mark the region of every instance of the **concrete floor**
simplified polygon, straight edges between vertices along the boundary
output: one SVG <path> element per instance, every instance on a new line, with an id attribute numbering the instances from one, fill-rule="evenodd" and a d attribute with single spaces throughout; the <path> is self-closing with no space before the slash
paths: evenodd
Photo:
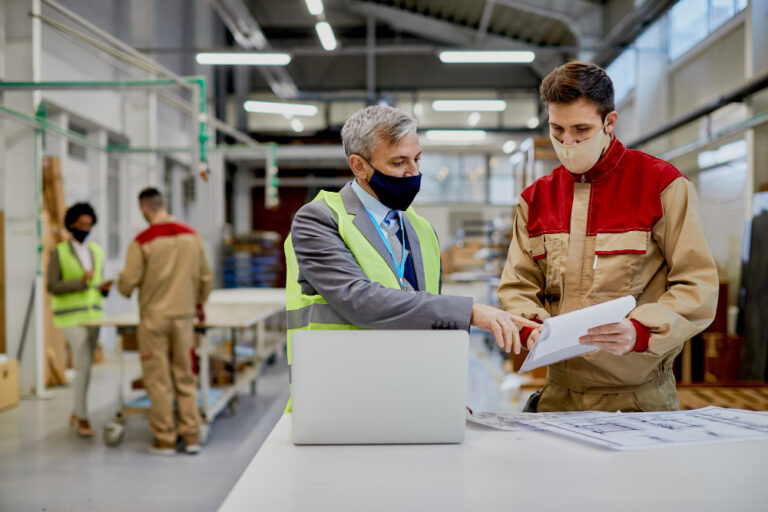
<path id="1" fill-rule="evenodd" d="M 217 509 L 280 417 L 288 396 L 288 377 L 284 359 L 267 368 L 259 381 L 257 397 L 244 394 L 239 397 L 235 413 L 225 411 L 214 422 L 208 443 L 198 456 L 180 454 L 168 458 L 148 455 L 147 448 L 151 440 L 146 415 L 127 416 L 125 440 L 116 448 L 106 446 L 101 438 L 102 427 L 115 413 L 117 368 L 114 360 L 94 366 L 89 395 L 90 420 L 97 435 L 91 439 L 78 438 L 67 429 L 72 400 L 70 388 L 54 388 L 49 399 L 23 399 L 17 408 L 0 413 L 0 511 L 164 511 L 168 510 L 209 511 Z M 138 361 L 127 358 L 128 375 L 139 375 Z"/>

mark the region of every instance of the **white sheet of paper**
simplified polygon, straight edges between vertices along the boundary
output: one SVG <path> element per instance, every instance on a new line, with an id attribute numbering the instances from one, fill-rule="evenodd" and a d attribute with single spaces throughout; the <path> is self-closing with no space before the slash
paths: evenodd
<path id="1" fill-rule="evenodd" d="M 579 344 L 579 338 L 587 334 L 587 330 L 604 325 L 619 322 L 636 307 L 636 302 L 633 296 L 627 296 L 592 306 L 547 319 L 543 323 L 543 329 L 534 347 L 528 355 L 519 371 L 521 373 L 540 367 L 588 353 L 599 349 L 593 346 Z"/>

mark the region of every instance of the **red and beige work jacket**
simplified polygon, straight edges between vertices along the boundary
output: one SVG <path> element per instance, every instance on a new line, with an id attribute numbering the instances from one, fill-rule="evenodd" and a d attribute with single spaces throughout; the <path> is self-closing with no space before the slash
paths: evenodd
<path id="1" fill-rule="evenodd" d="M 629 316 L 638 332 L 636 350 L 621 357 L 600 350 L 550 366 L 539 410 L 590 409 L 657 410 L 678 408 L 672 365 L 684 342 L 704 329 L 714 318 L 718 286 L 717 270 L 701 228 L 695 192 L 689 180 L 668 163 L 640 151 L 628 150 L 615 137 L 597 164 L 584 175 L 571 174 L 563 165 L 525 189 L 516 208 L 511 245 L 497 294 L 505 310 L 539 320 L 631 294 L 637 299 L 637 307 Z"/>

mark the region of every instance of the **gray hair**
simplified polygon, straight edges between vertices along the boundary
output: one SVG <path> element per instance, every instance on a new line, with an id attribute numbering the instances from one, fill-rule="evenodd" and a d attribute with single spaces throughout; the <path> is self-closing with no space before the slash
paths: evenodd
<path id="1" fill-rule="evenodd" d="M 358 154 L 369 160 L 375 145 L 379 140 L 383 140 L 390 144 L 397 143 L 408 134 L 416 132 L 416 120 L 408 114 L 400 109 L 389 106 L 376 105 L 367 107 L 358 111 L 347 120 L 342 129 L 341 134 L 344 149 L 348 159 L 352 154 Z"/>

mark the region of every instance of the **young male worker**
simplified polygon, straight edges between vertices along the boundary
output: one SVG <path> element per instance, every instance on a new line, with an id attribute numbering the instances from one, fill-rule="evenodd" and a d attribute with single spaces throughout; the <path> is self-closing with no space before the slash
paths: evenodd
<path id="1" fill-rule="evenodd" d="M 150 398 L 150 429 L 155 438 L 148 451 L 156 455 L 174 455 L 178 432 L 183 437 L 186 453 L 194 454 L 200 451 L 198 436 L 200 420 L 196 395 L 196 378 L 192 370 L 191 352 L 195 345 L 194 318 L 203 323 L 205 319 L 204 305 L 212 288 L 213 279 L 199 235 L 191 228 L 174 220 L 168 213 L 165 200 L 157 189 L 147 188 L 139 194 L 139 208 L 150 226 L 136 237 L 129 247 L 124 270 L 119 274 L 118 289 L 121 294 L 129 298 L 135 288 L 139 288 L 139 305 L 140 321 L 137 333 L 144 383 Z M 178 429 L 174 422 L 174 398 L 178 411 Z"/>
<path id="2" fill-rule="evenodd" d="M 520 317 L 483 304 L 474 304 L 471 298 L 441 295 L 441 270 L 438 240 L 432 226 L 409 206 L 419 191 L 421 149 L 414 119 L 403 111 L 387 106 L 372 106 L 356 112 L 345 124 L 342 131 L 343 145 L 355 180 L 344 186 L 339 193 L 321 191 L 314 201 L 302 207 L 293 220 L 291 234 L 285 245 L 288 275 L 286 285 L 290 364 L 290 336 L 296 329 L 468 329 L 472 325 L 493 333 L 499 346 L 519 354 L 520 346 L 518 327 L 538 325 Z"/>
<path id="3" fill-rule="evenodd" d="M 586 410 L 625 411 L 678 409 L 679 402 L 672 365 L 684 342 L 704 329 L 714 318 L 718 286 L 717 270 L 701 229 L 694 189 L 690 181 L 671 165 L 642 152 L 625 148 L 613 133 L 617 122 L 612 82 L 604 70 L 591 63 L 572 62 L 555 69 L 541 82 L 541 98 L 548 108 L 551 140 L 562 165 L 524 190 L 516 210 L 513 237 L 497 294 L 505 310 L 539 320 L 627 295 L 635 296 L 638 305 L 623 321 L 593 329 L 580 341 L 602 350 L 548 366 L 547 380 L 538 400 L 538 411 Z M 522 331 L 530 348 L 541 329 Z"/>

